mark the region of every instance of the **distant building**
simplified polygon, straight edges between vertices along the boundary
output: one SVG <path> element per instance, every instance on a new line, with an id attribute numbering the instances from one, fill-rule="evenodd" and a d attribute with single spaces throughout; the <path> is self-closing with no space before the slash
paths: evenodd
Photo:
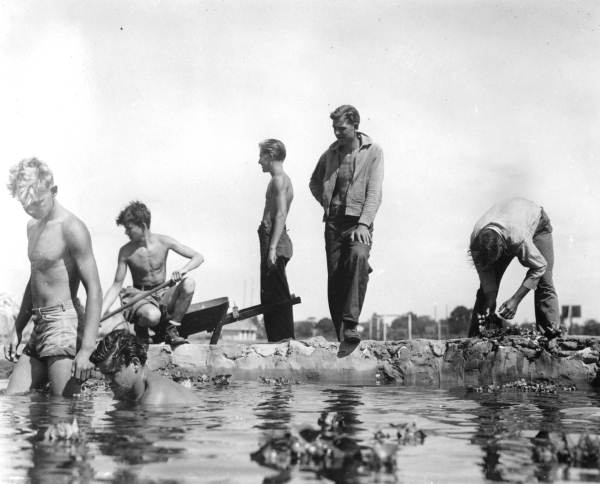
<path id="1" fill-rule="evenodd" d="M 223 326 L 221 335 L 221 339 L 227 341 L 253 342 L 257 340 L 257 328 L 255 323 L 251 319 L 247 319 L 234 323 Z"/>

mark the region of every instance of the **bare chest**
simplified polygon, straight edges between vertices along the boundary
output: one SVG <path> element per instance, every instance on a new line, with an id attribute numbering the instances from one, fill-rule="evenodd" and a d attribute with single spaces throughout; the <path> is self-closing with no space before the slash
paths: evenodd
<path id="1" fill-rule="evenodd" d="M 42 270 L 52 267 L 57 263 L 63 261 L 69 256 L 66 243 L 62 234 L 62 229 L 60 223 L 49 223 L 44 225 L 37 225 L 31 228 L 28 233 L 28 255 L 32 268 Z"/>
<path id="2" fill-rule="evenodd" d="M 127 262 L 131 269 L 135 271 L 148 272 L 153 272 L 160 271 L 164 268 L 167 256 L 167 252 L 161 244 L 156 246 L 139 247 L 128 257 Z"/>

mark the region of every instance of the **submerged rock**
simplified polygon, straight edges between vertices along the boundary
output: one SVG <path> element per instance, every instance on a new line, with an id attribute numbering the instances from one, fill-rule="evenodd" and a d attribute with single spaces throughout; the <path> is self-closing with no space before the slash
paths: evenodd
<path id="1" fill-rule="evenodd" d="M 64 422 L 59 422 L 59 423 L 50 425 L 44 432 L 41 440 L 45 442 L 60 441 L 69 441 L 71 442 L 83 440 L 84 436 L 80 430 L 76 419 L 74 419 L 72 423 Z"/>
<path id="2" fill-rule="evenodd" d="M 528 382 L 524 379 L 521 379 L 501 384 L 496 384 L 474 387 L 467 387 L 467 391 L 478 393 L 493 393 L 510 391 L 517 392 L 546 393 L 554 394 L 560 392 L 571 392 L 577 389 L 576 385 L 570 384 L 560 384 L 555 381 L 542 380 L 538 381 L 532 381 Z"/>
<path id="3" fill-rule="evenodd" d="M 271 482 L 284 482 L 291 478 L 290 470 L 310 471 L 338 482 L 346 482 L 354 477 L 380 472 L 392 473 L 396 467 L 397 450 L 406 445 L 422 445 L 426 435 L 413 424 L 390 425 L 391 431 L 380 430 L 375 433 L 371 445 L 363 444 L 348 433 L 343 415 L 336 413 L 323 413 L 317 421 L 318 429 L 308 426 L 295 431 L 283 431 L 267 434 L 260 444 L 260 448 L 251 455 L 251 459 L 264 466 L 272 468 L 282 473 Z"/>
<path id="4" fill-rule="evenodd" d="M 277 386 L 287 386 L 295 384 L 299 384 L 299 381 L 284 377 L 268 378 L 270 377 L 259 376 L 259 382 L 263 384 Z"/>
<path id="5" fill-rule="evenodd" d="M 224 386 L 229 385 L 230 381 L 229 381 L 232 375 L 230 374 L 227 374 L 223 375 L 216 375 L 216 376 L 212 378 L 213 383 L 218 386 Z"/>
<path id="6" fill-rule="evenodd" d="M 547 464 L 550 463 L 562 463 L 575 467 L 600 469 L 600 438 L 587 434 L 582 434 L 576 442 L 571 441 L 567 435 L 563 433 L 540 431 L 532 440 L 533 446 L 533 456 L 534 462 Z"/>

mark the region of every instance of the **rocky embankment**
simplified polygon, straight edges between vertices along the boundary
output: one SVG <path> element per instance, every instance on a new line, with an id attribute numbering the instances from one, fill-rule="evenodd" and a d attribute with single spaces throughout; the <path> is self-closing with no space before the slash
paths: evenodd
<path id="1" fill-rule="evenodd" d="M 149 366 L 154 369 L 169 369 L 180 374 L 232 374 L 234 378 L 255 379 L 259 376 L 275 378 L 283 377 L 300 381 L 318 381 L 364 383 L 391 383 L 440 387 L 489 385 L 524 379 L 528 381 L 550 380 L 583 388 L 600 385 L 599 369 L 600 341 L 599 337 L 569 336 L 549 342 L 543 338 L 514 335 L 506 335 L 501 337 L 445 340 L 363 341 L 349 355 L 339 356 L 339 345 L 319 337 L 304 341 L 291 341 L 275 344 L 240 344 L 222 343 L 215 346 L 195 344 L 184 345 L 174 349 L 164 345 L 151 345 L 149 352 Z"/>
<path id="2" fill-rule="evenodd" d="M 341 356 L 339 345 L 319 337 L 303 341 L 294 340 L 276 344 L 243 344 L 221 343 L 215 346 L 196 343 L 183 345 L 174 349 L 165 345 L 150 345 L 147 364 L 153 369 L 177 376 L 190 376 L 203 374 L 211 376 L 229 374 L 238 379 L 281 378 L 291 381 L 317 381 L 371 384 L 378 383 L 390 383 L 439 387 L 497 385 L 522 379 L 529 381 L 549 380 L 566 385 L 575 385 L 581 389 L 600 385 L 600 337 L 582 336 L 569 336 L 551 341 L 529 335 L 504 335 L 499 337 L 447 340 L 363 341 L 347 355 Z M 14 365 L 2 359 L 0 363 L 0 378 L 7 378 Z"/>

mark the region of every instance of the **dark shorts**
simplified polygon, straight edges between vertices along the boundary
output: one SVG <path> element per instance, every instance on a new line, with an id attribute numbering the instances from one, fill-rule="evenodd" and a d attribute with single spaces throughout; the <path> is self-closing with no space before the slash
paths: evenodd
<path id="1" fill-rule="evenodd" d="M 149 304 L 159 309 L 163 317 L 166 314 L 167 308 L 173 294 L 175 287 L 166 287 L 152 294 L 145 297 L 123 312 L 125 319 L 131 323 L 136 324 L 138 317 L 136 313 L 144 305 Z M 147 291 L 149 287 L 144 290 L 133 287 L 130 286 L 121 290 L 120 296 L 122 305 L 126 305 L 135 297 L 141 293 Z"/>
<path id="2" fill-rule="evenodd" d="M 40 359 L 59 356 L 75 357 L 83 329 L 84 311 L 78 299 L 74 301 L 69 301 L 53 306 L 32 309 L 34 327 L 29 340 L 23 351 L 23 353 L 33 358 Z"/>

